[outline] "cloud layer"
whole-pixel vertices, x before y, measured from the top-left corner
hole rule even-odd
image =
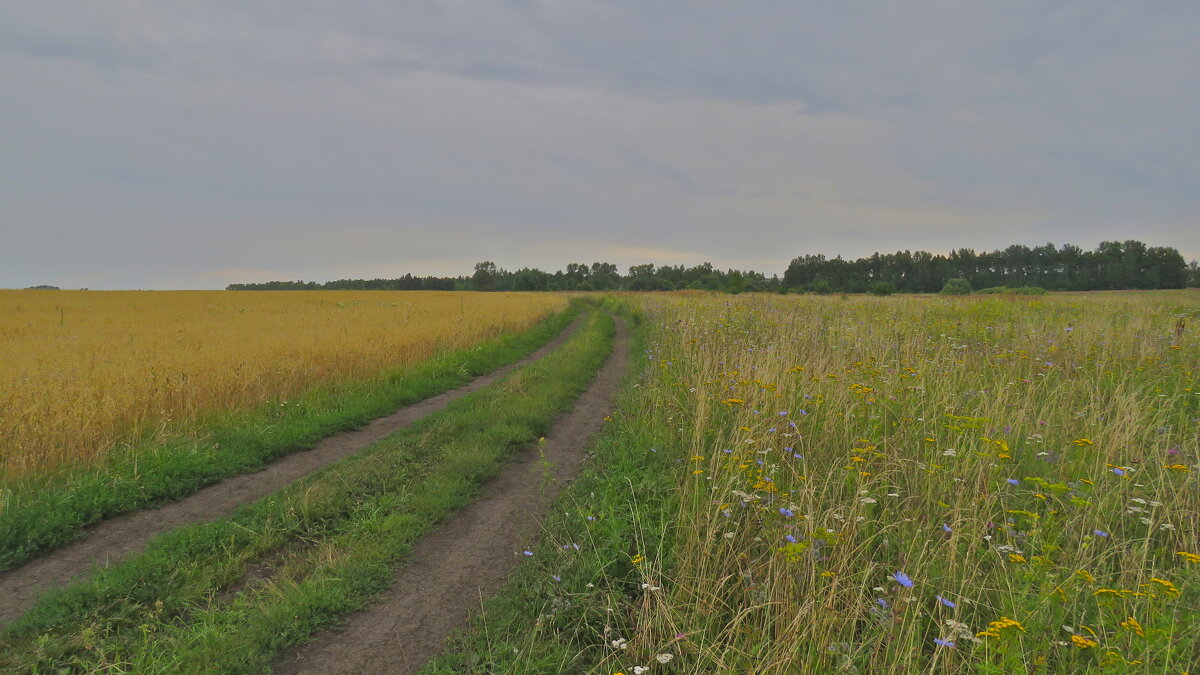
[[[474,260],[556,269],[572,261],[713,263],[779,273],[795,255],[816,252],[857,256],[878,250],[976,248],[1069,241],[1089,247],[1104,239],[1137,238],[1200,257],[1200,155],[1193,121],[1200,118],[1200,50],[1189,28],[1200,24],[1200,6],[1188,1],[1134,4],[1106,2],[910,3],[678,2],[388,2],[100,3],[80,1],[0,8],[0,236],[0,288],[52,282],[62,286],[200,288],[261,279],[468,273]]]

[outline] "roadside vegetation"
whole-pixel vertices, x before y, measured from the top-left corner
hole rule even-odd
[[[622,301],[638,316],[645,357],[582,477],[562,495],[533,556],[428,672],[601,673],[781,672],[1186,672],[1200,661],[1200,298],[1193,291],[1144,294],[953,297],[628,297]]]
[[[117,514],[186,496],[223,478],[256,470],[278,456],[310,447],[320,439],[463,384],[472,378],[519,359],[556,337],[579,312],[575,306],[498,297],[488,311],[514,313],[507,320],[491,314],[445,322],[443,336],[421,333],[428,344],[405,351],[408,338],[385,338],[409,326],[395,307],[380,306],[378,293],[357,309],[329,303],[346,294],[328,294],[328,300],[266,293],[249,302],[259,317],[239,325],[227,295],[198,293],[139,300],[148,294],[87,295],[88,302],[100,297],[92,321],[122,312],[118,296],[128,296],[173,317],[170,326],[211,310],[217,316],[193,326],[195,344],[146,363],[119,354],[124,338],[105,344],[95,336],[91,355],[63,355],[60,364],[74,359],[117,360],[132,369],[155,372],[171,359],[208,359],[203,369],[192,363],[189,378],[214,377],[224,385],[186,385],[196,393],[237,386],[237,374],[257,371],[244,385],[255,390],[255,405],[234,410],[197,412],[193,422],[138,435],[95,458],[84,452],[79,462],[68,464],[65,455],[54,460],[54,471],[24,472],[0,481],[0,571],[76,538],[86,526]],[[84,435],[94,417],[78,393],[65,393],[42,407],[57,410],[63,425]],[[25,426],[5,437],[13,443],[54,445],[63,428],[43,417],[37,427]],[[237,358],[228,339],[219,357],[203,344],[222,340],[216,319],[231,319],[229,330],[247,330],[249,353]],[[174,330],[139,322],[139,328],[124,328],[129,341],[165,345]],[[288,378],[294,386],[309,380],[308,389],[286,388],[276,396],[264,390],[274,371],[312,369],[305,378]],[[281,352],[301,329],[312,332],[311,340],[334,340],[314,351]],[[358,359],[360,368],[376,368],[358,379],[322,380]],[[439,302],[458,301],[447,295],[441,299],[427,295],[434,304],[417,304],[413,320],[427,321]],[[104,399],[102,382],[90,380],[94,392],[83,398],[94,403]],[[354,355],[358,345],[344,340],[359,335],[372,359]],[[78,422],[72,419],[65,404],[73,399],[80,405]],[[135,375],[127,375],[131,382],[124,395],[133,397]],[[275,332],[261,342],[253,342],[261,331]],[[8,453],[9,462],[18,461],[22,449]],[[397,294],[390,296],[398,301],[412,296]],[[99,378],[110,366],[90,374]],[[479,295],[461,302],[478,303]],[[9,363],[9,375],[19,371]],[[13,416],[11,407],[0,415]],[[318,356],[327,362],[318,368]]]
[[[265,672],[275,654],[362,605],[386,586],[413,540],[467,501],[511,454],[535,442],[583,389],[611,351],[615,327],[610,316],[593,312],[582,330],[552,355],[516,370],[497,383],[452,402],[447,409],[389,437],[363,452],[243,508],[230,518],[183,528],[155,538],[145,553],[98,572],[82,583],[48,594],[32,611],[0,633],[0,670],[7,672],[51,672],[63,668],[89,672]]]

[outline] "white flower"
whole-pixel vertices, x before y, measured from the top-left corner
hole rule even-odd
[[[673,654],[669,653],[660,653],[655,657],[658,662],[662,664],[665,664],[669,662],[673,659]]]
[[[860,498],[860,502],[866,504],[873,504],[877,503],[875,498],[868,497],[862,497],[864,498]]]
[[[627,641],[623,638],[619,638],[612,641],[611,644],[613,648],[623,649],[627,649]]]
[[[957,454],[955,449],[947,449],[940,454],[943,456],[949,456],[953,457]]]
[[[633,675],[642,675],[650,670],[649,667],[639,665],[632,668]]]

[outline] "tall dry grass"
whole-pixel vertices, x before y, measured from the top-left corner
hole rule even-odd
[[[634,608],[634,646],[674,644],[695,672],[1073,672],[1092,669],[1180,672],[1200,663],[1200,300],[1195,292],[1055,295],[1038,299],[978,298],[653,297],[641,300],[657,327],[651,344],[658,374],[646,395],[661,389],[673,405],[647,414],[680,429],[680,505],[664,576],[647,577],[663,591]]]
[[[441,351],[466,348],[485,339],[526,328],[551,311],[565,307],[564,298],[551,294],[418,292],[91,292],[0,291],[0,478],[19,476],[96,460],[119,443],[159,429],[182,429],[212,412],[233,410],[289,398],[313,386],[350,381],[423,360]]]

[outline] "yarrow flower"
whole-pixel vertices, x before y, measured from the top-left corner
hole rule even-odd
[[[913,588],[914,583],[910,577],[900,570],[890,575],[894,580],[901,585],[907,588]]]

